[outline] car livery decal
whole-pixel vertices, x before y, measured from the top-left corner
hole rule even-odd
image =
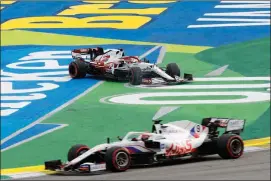
[[[127,146],[126,148],[128,149],[131,154],[139,153],[152,152],[153,152],[153,151],[144,147],[140,146]]]
[[[201,127],[201,126],[197,124],[197,125],[193,127],[190,131],[190,134],[195,138],[199,138],[200,137]]]
[[[186,140],[185,144],[184,146],[177,144],[172,143],[168,149],[166,149],[166,156],[182,155],[188,153],[192,152],[194,150],[191,143],[191,140]]]

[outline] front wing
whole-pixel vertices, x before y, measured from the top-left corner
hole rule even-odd
[[[142,84],[149,85],[178,85],[188,83],[193,81],[193,76],[194,75],[190,74],[185,73],[183,78],[176,76],[175,77],[173,81],[171,80],[169,81],[165,79],[161,78],[143,78],[142,80]]]
[[[47,170],[59,172],[72,172],[87,173],[91,173],[93,172],[106,170],[106,164],[104,163],[97,164],[93,163],[84,163],[78,166],[78,168],[74,169],[69,168],[71,167],[65,167],[65,164],[62,163],[61,160],[49,160],[51,161],[47,161],[43,164],[45,165],[45,170]]]

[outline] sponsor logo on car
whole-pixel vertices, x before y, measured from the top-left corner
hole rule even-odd
[[[192,151],[192,147],[191,140],[187,140],[185,143],[185,146],[180,145],[176,144],[172,143],[174,144],[171,144],[170,148],[166,150],[166,156],[182,155],[188,153]]]
[[[229,120],[227,127],[227,131],[235,130],[239,130],[243,128],[244,126],[244,120]]]

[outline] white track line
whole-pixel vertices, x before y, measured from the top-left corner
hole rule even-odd
[[[13,179],[12,180],[15,179],[21,179],[26,178],[39,177],[48,175],[46,173],[38,172],[22,172],[24,173],[10,174],[6,176],[9,176]],[[3,179],[6,180],[11,180],[11,179]]]
[[[156,46],[154,47],[140,56],[139,55],[139,59],[143,59],[144,58],[150,54],[154,51],[161,47],[162,46]]]
[[[35,136],[29,138],[25,140],[19,142],[6,148],[0,151],[3,152],[15,147],[27,142],[28,142],[42,136],[52,132],[54,131],[65,127],[69,125],[67,124],[59,124],[57,125],[61,125],[57,127],[46,131]],[[46,123],[49,124],[56,124],[54,123]],[[40,124],[42,124],[41,122]]]
[[[162,47],[160,50],[159,55],[157,59],[157,62],[155,63],[159,64],[162,63],[166,53],[166,48],[167,47],[163,46]]]
[[[5,143],[5,142],[14,137],[20,134],[26,130],[39,123],[51,116],[57,112],[61,110],[74,102],[88,93],[93,90],[104,82],[105,81],[100,81],[93,86],[88,89],[79,95],[70,100],[62,105],[55,109],[49,113],[40,118],[27,126],[15,132],[2,140],[1,139],[1,144]]]
[[[260,0],[253,1],[249,0],[251,1],[243,1],[237,0],[239,1],[234,0],[236,1],[232,1],[228,0],[230,1],[226,0],[228,1],[222,1],[219,3],[239,3],[237,4],[246,3],[253,3],[251,4],[257,3],[255,4],[262,3],[270,3],[270,1],[258,1]]]
[[[205,75],[206,76],[219,76],[223,74],[228,67],[230,65],[225,65],[217,69],[212,71]]]
[[[269,148],[254,147],[245,147],[244,150],[245,153],[252,152],[254,152],[266,150],[271,149]]]

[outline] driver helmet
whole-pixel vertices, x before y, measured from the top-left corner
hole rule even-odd
[[[149,134],[144,133],[144,134],[141,135],[141,140],[144,141],[148,140],[151,135]]]

